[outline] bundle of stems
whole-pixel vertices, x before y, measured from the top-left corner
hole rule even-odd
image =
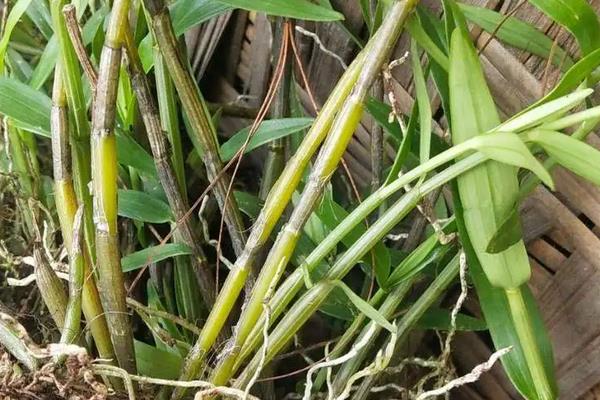
[[[114,131],[117,88],[123,46],[125,42],[130,2],[126,0],[116,0],[113,5],[99,64],[98,80],[92,113],[92,172],[97,271],[101,298],[106,314],[112,341],[119,366],[131,373],[136,372],[136,363],[134,354],[132,329],[127,310],[125,285],[119,253],[117,223],[117,187],[118,171],[115,135]]]
[[[181,378],[188,380],[196,376],[201,368],[204,356],[212,346],[248,276],[251,266],[291,198],[309,161],[331,128],[332,132],[323,147],[307,184],[301,200],[269,254],[236,327],[233,349],[214,371],[213,382],[225,381],[239,349],[262,312],[262,304],[271,287],[277,283],[295,246],[300,231],[321,195],[325,184],[333,173],[362,115],[362,103],[370,85],[400,33],[405,20],[417,2],[394,2],[382,27],[344,74],[294,155],[288,162],[266,199],[265,204],[254,225],[243,253],[239,256],[220,293],[201,335],[186,360]]]
[[[189,207],[187,200],[182,195],[180,188],[183,177],[181,172],[179,180],[169,158],[168,143],[162,130],[162,126],[156,103],[152,93],[129,29],[126,27],[125,39],[128,61],[128,65],[133,88],[141,111],[160,181],[177,222],[175,240],[188,246],[193,251],[191,267],[199,276],[198,282],[203,299],[207,307],[211,307],[214,302],[215,285],[213,276],[207,265],[207,261],[201,246],[201,242],[197,236],[191,220],[187,215]]]
[[[170,18],[168,9],[163,0],[143,0],[152,20],[152,30],[181,101],[191,127],[190,135],[194,144],[199,144],[202,159],[207,170],[208,179],[215,184],[214,193],[227,225],[234,250],[238,256],[242,253],[246,240],[244,224],[236,201],[229,191],[230,179],[227,173],[223,171],[223,162],[220,156],[216,135],[216,131],[211,119],[208,109],[190,69],[187,61],[179,50],[176,36]]]
[[[87,246],[80,257],[79,252],[79,244],[74,239],[75,223],[78,204],[73,186],[69,142],[69,131],[67,103],[63,77],[63,70],[60,63],[56,66],[53,90],[53,102],[51,118],[52,147],[54,182],[55,202],[64,243],[73,266],[79,267],[79,263],[83,263],[83,277],[81,298],[82,308],[101,358],[114,361],[114,354],[111,340],[91,265]],[[75,326],[75,317],[72,322]]]
[[[69,109],[69,113],[73,116],[74,126],[67,131],[72,155],[72,168],[74,172],[71,176],[78,201],[84,205],[84,223],[85,241],[92,263],[95,259],[94,230],[92,212],[92,197],[88,185],[91,180],[90,125],[88,119],[81,69],[72,43],[69,36],[62,10],[67,0],[51,0],[51,13],[54,30],[58,39],[60,67],[60,74]]]

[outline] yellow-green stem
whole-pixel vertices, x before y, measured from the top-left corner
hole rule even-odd
[[[356,128],[362,117],[364,100],[371,85],[401,32],[405,21],[409,14],[416,5],[417,1],[395,2],[385,20],[375,36],[372,46],[366,51],[364,63],[351,94],[337,115],[329,135],[324,143],[301,197],[288,222],[278,237],[267,258],[238,323],[234,338],[233,349],[229,351],[213,372],[212,382],[217,385],[226,384],[233,365],[241,347],[263,311],[263,302],[270,296],[282,275],[295,248],[303,227],[321,196],[326,185],[336,169]]]
[[[124,275],[121,268],[118,240],[117,223],[117,186],[118,172],[116,140],[114,132],[117,94],[122,51],[128,22],[127,15],[130,3],[128,0],[115,0],[113,6],[99,65],[98,80],[92,116],[92,170],[94,215],[97,269],[99,280],[100,295],[106,314],[113,345],[119,366],[131,373],[136,372],[132,330],[126,304],[126,293],[124,283]]]
[[[514,325],[518,335],[521,348],[525,357],[531,376],[532,383],[536,389],[538,395],[541,400],[549,400],[554,398],[553,392],[544,369],[544,364],[540,354],[530,316],[524,301],[522,292],[519,287],[514,289],[506,289],[505,291]]]
[[[73,223],[77,208],[77,201],[72,181],[69,146],[69,132],[66,94],[63,83],[63,74],[59,62],[55,74],[52,101],[51,123],[55,202],[64,243],[69,253],[70,258],[75,257],[71,252],[73,245]],[[96,284],[95,277],[92,271],[89,255],[87,249],[83,253],[84,278],[82,297],[82,308],[98,350],[100,357],[107,360],[114,360],[114,353],[107,325]]]

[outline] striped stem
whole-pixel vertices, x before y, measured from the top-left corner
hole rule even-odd
[[[241,254],[246,240],[245,229],[239,208],[234,197],[227,194],[230,183],[230,177],[222,172],[223,162],[220,156],[215,129],[206,105],[197,85],[190,71],[188,63],[178,49],[177,41],[170,18],[169,11],[162,0],[143,0],[151,16],[153,32],[183,106],[192,128],[190,134],[193,142],[200,144],[202,152],[202,158],[207,170],[207,176],[211,182],[217,181],[214,191],[217,201],[225,219],[225,223],[229,231],[233,247],[237,255]]]
[[[77,200],[73,186],[71,166],[71,159],[69,149],[69,136],[67,102],[61,63],[59,62],[56,67],[52,100],[53,102],[51,114],[52,149],[54,180],[55,203],[65,246],[69,252],[69,258],[75,257],[71,252],[73,248],[73,224],[77,208]],[[95,280],[91,267],[90,258],[86,248],[84,255],[84,272],[85,278],[83,283],[82,302],[82,308],[98,350],[100,357],[107,360],[114,360],[114,354],[111,340]]]
[[[266,355],[266,361],[270,361],[294,335],[307,320],[320,306],[335,286],[330,282],[343,279],[351,270],[357,262],[414,208],[419,200],[432,191],[441,186],[482,162],[486,158],[479,154],[475,154],[458,162],[424,182],[407,193],[386,211],[338,260],[329,270],[323,279],[310,288],[286,313],[270,335]],[[246,367],[240,378],[236,380],[236,386],[243,387],[251,375],[260,362],[261,350]],[[232,368],[231,374],[235,373],[235,368]],[[239,359],[236,365],[241,364]]]
[[[405,21],[412,10],[417,5],[416,1],[397,2],[391,7],[387,17],[375,36],[373,44],[366,54],[364,64],[351,94],[338,113],[332,128],[320,152],[301,197],[289,220],[277,238],[265,262],[249,299],[244,308],[235,332],[233,350],[228,353],[214,370],[212,382],[218,385],[224,384],[241,347],[263,311],[263,303],[272,293],[283,273],[294,251],[304,225],[321,197],[324,189],[337,167],[354,132],[362,117],[363,103],[371,85],[400,35]]]
[[[86,102],[81,78],[82,74],[74,48],[68,34],[62,9],[67,0],[51,0],[51,14],[53,22],[54,30],[58,38],[60,52],[59,57],[61,66],[60,70],[70,112],[73,116],[74,126],[69,130],[71,150],[73,157],[73,169],[75,173],[73,177],[74,190],[80,202],[84,203],[84,221],[85,239],[88,250],[93,262],[95,255],[94,232],[92,209],[92,200],[88,185],[91,180],[90,153],[90,125],[88,119]]]
[[[408,338],[408,334],[417,322],[423,315],[444,293],[448,287],[455,279],[459,272],[460,265],[459,256],[457,254],[439,274],[425,291],[403,316],[397,324],[397,332],[396,330],[397,339],[394,348],[394,357],[397,357],[400,349],[405,345]],[[360,400],[364,399],[370,394],[370,390],[382,373],[379,373],[365,378],[357,391],[353,394],[353,399]]]
[[[268,146],[268,152],[265,163],[263,175],[258,196],[261,200],[265,200],[282,171],[285,163],[285,154],[287,138],[282,138],[271,141]],[[292,55],[288,54],[283,61],[283,77],[275,95],[271,111],[271,117],[274,119],[284,118],[289,116],[291,73],[290,63]],[[274,33],[272,55],[274,61],[272,66],[274,71],[276,68],[275,62],[278,58],[282,42],[283,30],[286,29],[284,18],[278,18],[273,25],[273,29]]]
[[[61,336],[60,344],[71,344],[76,342],[80,332],[80,328],[82,307],[82,294],[84,278],[84,262],[81,237],[82,233],[82,225],[83,209],[81,206],[76,213],[73,228],[73,238],[72,247],[69,253],[69,295],[64,325]]]
[[[341,106],[351,89],[361,68],[364,59],[363,55],[359,55],[349,69],[342,77],[295,154],[287,163],[279,178],[269,193],[262,209],[254,224],[243,253],[238,257],[223,286],[219,293],[215,304],[196,343],[186,358],[181,376],[182,381],[194,379],[202,368],[204,358],[216,340],[248,278],[251,268],[290,200],[303,175],[304,170],[329,131],[337,109]],[[177,398],[184,393],[183,389],[175,389],[173,398]]]
[[[132,331],[126,304],[126,292],[124,284],[124,275],[121,268],[118,242],[117,219],[117,187],[118,169],[114,128],[115,124],[116,100],[122,51],[128,20],[127,16],[130,4],[129,0],[115,0],[113,6],[99,65],[97,88],[92,115],[92,175],[97,268],[99,279],[100,294],[107,317],[108,325],[119,366],[131,373],[136,371]]]
[[[151,93],[150,87],[131,36],[128,31],[126,38],[126,44],[128,63],[133,89],[136,95],[157,169],[160,181],[167,197],[170,206],[176,219],[179,223],[175,236],[175,241],[185,244],[193,250],[191,275],[193,278],[193,271],[199,274],[200,291],[206,306],[210,308],[214,302],[215,284],[199,240],[189,218],[185,218],[189,206],[187,201],[183,198],[175,171],[169,159],[168,144],[163,132],[156,102]]]

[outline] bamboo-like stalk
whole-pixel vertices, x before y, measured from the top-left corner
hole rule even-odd
[[[287,306],[291,302],[304,286],[304,270],[310,272],[334,250],[336,245],[359,223],[365,219],[391,196],[413,181],[423,176],[440,166],[464,153],[465,149],[455,146],[436,156],[383,187],[367,198],[322,241],[305,260],[302,267],[295,270],[281,285],[272,297],[269,304],[271,320],[275,321]],[[262,338],[262,327],[264,323],[264,316],[260,317],[245,343],[233,369],[238,368],[241,361],[247,358],[252,350],[256,348]],[[469,162],[479,166],[486,158],[479,154],[470,156]],[[452,168],[445,172],[452,173]]]
[[[159,49],[155,47],[153,51],[154,59],[154,68],[160,120],[162,130],[166,133],[170,147],[170,159],[178,184],[178,188],[187,210],[187,188],[185,182],[185,170],[178,116],[176,106],[175,91],[164,61]],[[202,279],[202,275],[197,278],[194,274],[202,274],[206,272],[201,268],[192,268],[187,257],[175,257],[173,278],[176,282],[175,286],[179,288],[175,295],[181,294],[181,298],[179,302],[182,315],[191,320],[196,321],[201,318],[203,301],[200,294],[198,279]],[[171,205],[179,223],[186,223],[185,213],[181,215],[181,210]],[[214,299],[214,291],[207,299]],[[195,245],[199,247],[199,241]],[[214,281],[211,276],[210,282]]]
[[[200,290],[206,306],[210,308],[214,302],[215,284],[199,240],[189,218],[185,218],[189,206],[187,201],[182,197],[177,177],[169,158],[168,146],[166,138],[163,133],[156,103],[153,97],[133,40],[128,30],[126,37],[126,45],[128,60],[128,65],[133,89],[136,95],[154,158],[160,180],[174,215],[179,224],[176,229],[175,240],[190,247],[193,251],[191,277],[194,271],[200,275],[199,280]]]
[[[264,167],[264,171],[259,192],[259,198],[264,201],[284,168],[285,160],[285,153],[287,138],[280,138],[270,142],[268,146],[268,151]],[[291,54],[287,53],[283,61],[283,76],[274,98],[270,116],[274,119],[284,118],[289,116],[289,111],[291,75],[290,60],[291,62]],[[273,64],[277,62],[280,51],[284,29],[286,29],[284,18],[278,18],[273,25],[273,43],[272,56],[274,61]],[[273,65],[274,71],[277,65]]]
[[[456,255],[440,273],[418,299],[403,316],[398,323],[396,332],[397,338],[394,348],[394,357],[397,357],[400,349],[405,345],[409,332],[423,315],[435,302],[439,297],[443,295],[449,285],[454,281],[458,274],[460,266],[459,255]],[[365,378],[353,396],[353,399],[360,400],[365,399],[370,392],[371,387],[375,384],[381,373],[379,373]],[[340,386],[344,383],[340,381]]]
[[[80,328],[82,307],[82,295],[85,269],[84,262],[81,235],[82,237],[82,227],[83,207],[80,207],[76,213],[74,218],[72,247],[69,253],[69,294],[64,325],[61,336],[60,343],[65,344],[70,344],[75,342],[80,332]]]
[[[382,178],[384,154],[384,139],[382,126],[372,117],[372,122],[370,136],[371,140],[370,147],[371,173],[372,173],[371,188],[371,193],[377,190],[381,184]],[[381,78],[378,78],[373,85],[372,94],[374,98],[381,101],[383,98],[383,82]]]
[[[361,53],[342,77],[295,154],[287,163],[279,178],[271,190],[260,213],[255,222],[243,252],[237,259],[224,284],[200,335],[185,361],[180,380],[190,380],[195,378],[201,369],[206,353],[210,350],[227,319],[247,279],[252,266],[290,200],[302,176],[304,170],[329,131],[336,111],[341,105],[350,91],[362,66],[365,55]],[[184,390],[176,389],[172,398],[177,398],[183,394]]]
[[[163,57],[159,50],[156,46],[153,50],[154,68],[160,120],[163,131],[166,132],[170,144],[171,154],[171,162],[178,181],[180,191],[183,198],[187,200],[187,188],[185,182],[185,161],[182,148],[181,137],[175,92],[172,80],[168,73]]]
[[[118,171],[115,136],[114,132],[118,79],[123,45],[128,24],[128,14],[130,2],[126,0],[115,0],[113,6],[99,65],[97,88],[92,115],[92,172],[97,269],[99,278],[100,295],[106,314],[112,340],[118,362],[121,367],[131,373],[136,371],[132,331],[126,304],[126,293],[124,285],[124,275],[121,268],[118,242],[117,219],[117,185]]]
[[[397,2],[392,5],[384,22],[374,38],[373,47],[367,53],[364,64],[353,90],[337,116],[331,131],[324,143],[300,199],[289,220],[277,238],[267,258],[241,315],[235,332],[233,349],[221,361],[214,371],[212,381],[219,385],[227,383],[224,377],[229,374],[240,348],[262,313],[263,303],[280,279],[295,248],[303,227],[321,196],[326,185],[336,169],[354,132],[362,117],[363,103],[371,85],[400,35],[405,21],[419,0],[412,0],[405,2]]]
[[[16,176],[20,192],[23,195],[16,199],[17,205],[21,212],[25,224],[23,232],[30,237],[34,231],[34,225],[32,211],[28,206],[26,199],[33,197],[34,187],[33,181],[31,178],[27,164],[27,158],[26,151],[23,145],[18,129],[11,124],[10,121],[6,121],[5,127],[6,131],[6,138],[8,138],[8,142],[11,164],[11,170]]]
[[[77,201],[73,185],[71,167],[71,160],[69,148],[69,136],[67,102],[61,65],[60,61],[56,67],[53,89],[51,119],[52,148],[55,202],[64,243],[71,259],[78,257],[70,252],[73,248],[73,226],[77,208]],[[84,272],[85,278],[83,283],[82,302],[83,311],[101,358],[108,360],[114,360],[114,353],[111,340],[91,265],[91,259],[86,247],[84,254]]]
[[[91,87],[92,93],[94,93],[96,89],[97,77],[97,73],[90,61],[85,48],[81,34],[81,31],[77,19],[76,10],[74,4],[68,4],[63,7],[63,13],[65,20],[65,24],[72,44],[76,55],[81,65]]]
[[[73,248],[73,222],[75,218],[77,203],[71,176],[71,167],[69,149],[69,138],[66,94],[64,90],[62,70],[59,63],[55,74],[51,120],[53,164],[54,174],[55,201],[64,242],[72,263],[74,258],[80,258],[72,252]],[[90,266],[89,257],[84,257],[84,274],[86,278],[83,283],[82,307],[100,355],[104,359],[113,360],[114,354],[103,310]]]
[[[201,145],[203,151],[202,156],[209,180],[214,181],[218,180],[214,189],[214,193],[225,220],[235,252],[239,255],[243,250],[246,239],[244,224],[235,198],[227,193],[231,181],[227,173],[222,173],[223,163],[219,153],[219,148],[214,127],[204,100],[190,71],[188,63],[178,49],[177,40],[171,22],[168,10],[163,0],[144,0],[145,5],[152,19],[152,28],[157,42],[180,98],[184,109],[192,127],[190,134],[193,140]]]
[[[57,36],[60,50],[59,57],[64,88],[67,95],[67,101],[75,123],[73,129],[69,130],[74,174],[73,179],[74,189],[79,201],[84,204],[84,223],[85,239],[89,254],[92,258],[92,262],[95,257],[94,230],[92,211],[92,199],[88,185],[91,180],[90,153],[90,126],[87,114],[87,108],[81,76],[81,70],[72,44],[69,37],[62,9],[66,2],[65,0],[51,0],[51,13],[54,30]]]
[[[407,193],[393,205],[368,229],[366,233],[347,250],[330,269],[323,279],[309,289],[287,312],[269,336],[265,360],[270,361],[294,335],[297,331],[320,306],[335,286],[331,281],[343,279],[358,261],[413,209],[419,200],[432,191],[482,162],[486,158],[479,154],[475,154],[460,161],[426,181],[421,185]],[[247,366],[244,371],[236,381],[236,386],[243,387],[261,362],[262,350],[260,350]],[[235,374],[235,367],[228,373]],[[237,360],[236,365],[241,365],[241,360]]]
[[[370,351],[375,343],[375,339],[383,328],[372,320],[362,329],[355,342],[359,342],[368,332],[372,332],[372,336],[373,340],[367,345],[359,350],[358,354],[346,363],[340,367],[336,374],[335,379],[333,384],[335,393],[339,393],[345,386],[350,377],[355,373],[369,354],[374,354]],[[394,314],[401,303],[412,287],[414,278],[400,284],[390,291],[384,302],[378,310],[380,314],[389,320]],[[341,356],[345,348],[336,346],[330,357],[331,359]]]

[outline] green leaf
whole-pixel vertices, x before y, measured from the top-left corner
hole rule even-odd
[[[190,248],[184,244],[180,243],[167,243],[167,244],[152,246],[130,254],[121,258],[122,271],[126,272],[133,271],[151,263],[155,263],[173,257],[192,254],[192,252]]]
[[[528,1],[538,8],[556,22],[562,25],[574,35],[578,42],[584,55],[588,54],[600,47],[600,25],[596,13],[586,0],[530,0]]]
[[[241,211],[245,214],[252,219],[255,219],[261,211],[263,204],[258,197],[243,191],[234,191],[234,195],[237,203]]]
[[[427,53],[440,67],[447,71],[449,64],[449,60],[447,56],[431,38],[425,30],[416,13],[408,19],[406,27],[411,36]]]
[[[492,254],[499,253],[505,250],[522,239],[523,235],[520,219],[518,204],[516,204],[510,211],[508,215],[503,222],[501,222],[500,226],[490,240],[486,249],[487,252]]]
[[[216,0],[178,0],[172,4],[169,8],[174,31],[177,36],[181,35],[191,28],[219,15],[231,10],[233,7]],[[139,55],[145,71],[149,71],[153,65],[153,54],[152,37],[149,33],[141,42],[138,49]]]
[[[538,162],[527,158],[531,156],[528,149],[515,134],[503,134],[497,138],[501,148],[494,149],[494,138],[483,151],[489,156],[498,157],[501,162],[491,160],[466,172],[457,178],[459,197],[465,208],[465,224],[476,253],[488,278],[493,285],[504,288],[516,288],[529,280],[530,269],[524,243],[521,241],[500,254],[490,254],[485,251],[491,238],[497,231],[500,223],[514,205],[519,193],[519,185],[516,168],[504,163]],[[453,32],[451,40],[449,80],[452,142],[456,145],[475,138],[477,148],[488,134],[481,134],[495,128],[501,123],[492,97],[486,82],[478,57],[458,8],[452,0],[446,0],[459,27]],[[524,146],[526,154],[519,154]]]
[[[12,76],[20,81],[25,82],[29,81],[31,77],[32,73],[32,68],[28,61],[17,51],[11,48],[9,48],[6,54],[6,57],[9,67]]]
[[[117,153],[117,159],[120,164],[132,167],[143,173],[147,176],[153,178],[157,178],[157,173],[154,160],[150,154],[134,140],[118,130],[116,131]]]
[[[178,0],[169,7],[174,30],[176,35],[178,36],[184,33],[189,29],[212,18],[231,10],[233,6],[225,4],[224,2],[212,0]]]
[[[390,273],[391,263],[391,256],[386,246],[382,243],[378,243],[373,249],[364,256],[362,261],[367,265],[373,268],[378,283],[381,287],[385,285]],[[323,223],[328,230],[332,230],[345,218],[350,214],[332,198],[331,191],[327,191],[315,213],[320,221]],[[342,242],[346,248],[350,248],[367,230],[363,222],[355,226],[342,240]]]
[[[554,130],[558,131],[581,123],[588,122],[595,119],[600,118],[600,106],[596,106],[576,113],[571,114],[553,121],[544,124],[540,126],[540,129],[549,130]]]
[[[33,1],[29,6],[26,11],[27,15],[40,31],[45,38],[48,39],[52,36],[53,32],[52,23],[50,12],[47,2],[43,1]]]
[[[0,40],[0,73],[3,73],[4,69],[4,64],[5,54],[8,48],[12,32],[30,4],[32,0],[18,0],[12,7],[4,25],[2,38]]]
[[[438,330],[449,330],[451,327],[451,312],[448,310],[435,307],[432,307],[425,312],[417,323],[417,326],[423,329]],[[459,331],[483,331],[488,329],[485,321],[465,314],[460,313],[456,315],[455,328]]]
[[[494,33],[499,40],[512,46],[526,51],[546,59],[553,53],[552,61],[554,65],[566,69],[573,65],[573,61],[560,46],[555,46],[553,42],[550,38],[530,24],[512,16],[507,17],[489,8],[473,6],[463,3],[458,4],[467,19],[479,26],[489,33]],[[501,24],[500,29],[496,28]]]
[[[396,329],[379,311],[374,308],[367,302],[353,292],[346,284],[338,280],[330,282],[334,285],[342,289],[354,306],[364,314],[370,319],[378,324],[391,333],[395,333]]]
[[[163,379],[177,379],[184,360],[174,353],[158,349],[138,340],[134,340],[134,347],[138,372],[140,375]]]
[[[440,245],[437,233],[431,235],[406,257],[400,263],[393,271],[386,283],[385,289],[388,289],[408,279],[421,271],[433,262],[443,257],[451,246],[449,245]],[[443,229],[447,235],[455,230],[455,224],[451,222]]]
[[[543,123],[548,120],[555,119],[570,109],[582,103],[585,99],[593,93],[593,89],[582,89],[550,101],[539,102],[535,105],[531,107],[511,118],[494,129],[494,131],[519,132]]]
[[[475,148],[493,160],[507,164],[528,169],[535,173],[546,185],[553,189],[554,183],[549,173],[544,167],[531,153],[523,141],[515,133],[501,132],[497,132],[478,136],[472,141]]]
[[[51,101],[48,96],[15,79],[4,77],[0,77],[0,113],[13,119],[18,127],[50,138],[50,119]]]
[[[432,115],[429,97],[427,91],[424,73],[421,65],[416,42],[412,39],[411,44],[411,57],[414,80],[419,116],[420,140],[420,162],[423,163],[427,161],[430,156],[431,138],[431,121]]]
[[[306,0],[262,0],[258,1],[254,0],[218,0],[221,2],[230,6],[251,11],[263,12],[267,14],[298,19],[320,21],[328,21],[343,20],[344,16],[340,13],[333,10],[310,2]]]
[[[284,119],[267,120],[261,123],[258,129],[250,140],[246,148],[246,153],[273,140],[287,136],[302,130],[310,126],[313,120],[310,118],[286,118]],[[247,127],[238,132],[222,145],[220,150],[223,161],[228,161],[240,150],[247,139],[250,127]]]
[[[126,190],[120,189],[118,192],[118,215],[124,217],[144,222],[155,223],[164,223],[173,221],[173,216],[168,204],[161,200],[144,192],[132,190]]]
[[[552,158],[564,167],[570,170],[576,174],[593,183],[600,186],[600,171],[597,169],[600,164],[600,151],[585,143],[567,135],[555,131],[543,130],[537,130],[529,133],[527,138],[531,141],[541,146],[548,154]]]
[[[55,66],[57,60],[59,48],[58,40],[56,36],[52,36],[47,43],[41,56],[34,70],[30,79],[29,84],[33,89],[39,90],[49,78]]]

